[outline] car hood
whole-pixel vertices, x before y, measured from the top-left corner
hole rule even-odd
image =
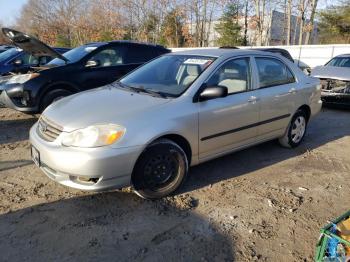
[[[12,29],[6,28],[2,28],[2,31],[5,37],[6,37],[16,46],[20,48],[26,52],[34,56],[48,56],[61,59],[65,61],[69,60],[52,48],[47,45],[36,38],[32,36],[26,34]]]
[[[126,125],[128,121],[133,120],[138,117],[142,117],[150,111],[154,112],[155,107],[159,107],[171,101],[170,99],[155,97],[142,93],[137,93],[124,90],[117,88],[112,85],[107,86],[82,92],[62,99],[52,104],[44,111],[43,116],[52,122],[62,127],[64,131],[69,132],[80,128],[84,128],[91,125],[112,123]]]
[[[333,79],[345,81],[350,81],[350,68],[344,67],[324,66],[320,66],[314,68],[311,73],[311,76],[323,79]]]

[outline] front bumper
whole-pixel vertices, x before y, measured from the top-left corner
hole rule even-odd
[[[19,111],[27,113],[35,113],[38,111],[38,107],[24,106],[19,106],[17,101],[17,105],[15,102],[13,97],[12,99],[8,94],[5,88],[4,90],[0,91],[0,107],[5,107],[17,110],[18,111]]]
[[[33,147],[39,151],[40,155],[40,169],[51,179],[63,185],[82,190],[95,191],[99,191],[116,188],[121,188],[130,185],[133,168],[137,160],[143,149],[143,146],[129,147],[115,149],[110,147],[88,148],[78,148],[62,146],[59,141],[59,137],[53,142],[48,142],[39,137],[37,133],[37,123],[30,129],[30,141]]]
[[[340,93],[334,92],[324,91],[321,93],[322,101],[326,104],[334,104],[345,105],[350,106],[350,93]]]

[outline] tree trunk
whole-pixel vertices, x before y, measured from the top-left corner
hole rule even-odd
[[[258,34],[257,38],[256,43],[257,46],[261,46],[262,42],[262,32],[261,28],[262,28],[261,22],[260,5],[260,0],[255,0],[255,7],[256,13]]]
[[[286,45],[290,45],[291,41],[291,14],[292,4],[292,0],[288,0],[287,7],[287,24],[286,41]]]
[[[314,20],[317,6],[318,2],[318,0],[312,0],[311,7],[311,13],[310,18],[308,31],[307,31],[305,39],[305,44],[310,44],[311,40],[311,36],[313,32],[314,28]]]
[[[244,24],[244,34],[243,45],[246,46],[248,45],[247,33],[248,31],[248,2],[249,4],[248,0],[246,0],[245,7]]]
[[[300,19],[300,24],[298,44],[301,45],[302,45],[303,41],[302,42],[303,38],[303,34],[304,22],[305,17],[304,19],[304,15],[303,13]]]

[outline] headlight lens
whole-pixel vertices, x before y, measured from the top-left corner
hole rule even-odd
[[[40,75],[37,73],[33,73],[31,74],[25,74],[12,76],[7,82],[7,84],[14,84],[16,83],[21,84],[27,82],[27,81],[36,77]]]
[[[88,148],[99,147],[113,144],[121,139],[125,133],[126,129],[119,125],[109,124],[104,125],[98,125],[90,126],[86,128],[77,130],[70,133],[65,134],[62,140],[62,145],[67,146]]]

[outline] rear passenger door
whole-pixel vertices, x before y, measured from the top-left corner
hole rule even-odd
[[[225,62],[218,68],[206,82],[207,87],[223,86],[227,87],[229,96],[201,102],[199,102],[199,157],[201,161],[230,151],[243,145],[249,144],[254,142],[258,133],[256,124],[259,120],[259,106],[257,94],[258,90],[253,90],[253,83],[251,65],[251,59],[247,57],[233,59]]]
[[[297,91],[298,93],[296,80],[290,68],[280,59],[272,57],[255,57],[257,78],[259,79],[258,83],[260,103],[260,116],[259,135],[261,139],[263,139],[276,136],[284,132],[289,122],[290,117],[295,107],[295,102],[294,102]]]

